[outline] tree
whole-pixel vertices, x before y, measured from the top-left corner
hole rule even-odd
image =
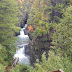
[[[49,55],[48,53],[49,56],[47,60],[44,52],[42,55],[42,62],[38,62],[40,61],[37,59],[37,63],[35,65],[35,71],[38,72],[47,72],[56,70],[61,69],[66,72],[71,72],[72,70],[71,66],[72,67],[71,63],[72,64],[68,57],[64,56],[66,57],[63,57],[59,55],[54,54],[54,52],[53,51],[49,51]]]
[[[15,32],[17,32],[21,29],[18,27],[17,28],[18,20],[19,20],[18,17],[19,9],[18,11],[17,1],[15,0],[1,0],[0,3],[0,11],[1,9],[0,14],[0,44],[4,46],[7,52],[6,51],[7,58],[5,60],[9,62],[7,63],[11,63],[13,55],[15,51],[16,45],[15,44],[16,40],[15,36]]]
[[[66,54],[68,56],[70,56],[71,61],[72,59],[72,55],[71,57],[72,53],[72,43],[71,45],[72,41],[72,36],[71,38],[72,34],[72,31],[71,33],[72,29],[72,23],[71,19],[72,19],[71,11],[72,9],[71,8],[72,6],[68,6],[68,9],[67,7],[63,15],[63,19],[60,19],[60,23],[56,26],[55,31],[52,38],[53,40],[52,39],[52,44],[54,44],[54,47],[53,48],[57,50],[57,49],[61,49],[60,50],[63,56]],[[58,51],[58,53],[59,53],[59,52]]]

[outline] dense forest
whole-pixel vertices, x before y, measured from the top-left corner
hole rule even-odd
[[[16,45],[17,37],[16,37],[19,32],[21,28],[22,26],[23,28],[25,21],[27,24],[27,32],[29,36],[30,40],[30,51],[29,51],[31,55],[31,61],[32,59],[31,65],[19,64],[18,64],[12,69],[8,72],[49,72],[54,71],[60,69],[61,69],[65,72],[72,72],[72,0],[0,0],[0,72],[5,72],[6,67],[12,64],[13,60],[13,55],[15,54],[17,47]]]

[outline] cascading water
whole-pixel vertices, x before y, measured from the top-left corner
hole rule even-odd
[[[17,42],[17,46],[19,47],[17,51],[16,49],[16,54],[14,54],[14,58],[19,58],[19,63],[22,64],[22,63],[29,64],[29,56],[25,54],[25,46],[28,45],[29,41],[29,36],[24,34],[24,31],[27,26],[27,24],[25,24],[24,29],[23,27],[20,31],[20,35],[18,37],[19,40]]]

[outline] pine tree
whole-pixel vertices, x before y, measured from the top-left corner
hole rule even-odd
[[[1,9],[0,14],[0,45],[1,43],[4,47],[5,45],[5,47],[7,51],[7,57],[9,58],[6,58],[6,61],[10,61],[7,63],[11,63],[12,58],[15,50],[15,46],[16,48],[15,44],[16,40],[15,42],[16,38],[15,37],[15,32],[18,32],[20,28],[18,26],[17,28],[18,20],[19,20],[18,17],[19,9],[18,11],[17,1],[15,0],[1,0],[0,3],[0,11]]]
[[[72,23],[71,18],[72,20],[71,9],[72,11],[71,6],[72,8],[71,4],[69,7],[68,5],[68,9],[67,7],[63,15],[63,19],[60,19],[60,23],[55,27],[55,31],[52,38],[53,39],[52,44],[54,44],[54,47],[53,48],[57,50],[58,49],[60,49],[60,53],[61,51],[62,55],[66,55],[65,54],[68,56],[70,56],[71,61],[72,59],[72,55],[71,57],[72,53],[72,43],[71,45],[72,41],[72,36],[71,38],[72,34],[72,31],[71,33],[72,29]],[[59,52],[58,51],[58,53],[59,53]]]

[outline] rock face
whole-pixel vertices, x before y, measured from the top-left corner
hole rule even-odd
[[[15,37],[16,36],[20,35],[20,33],[15,33]]]
[[[24,31],[25,35],[29,35],[27,34],[29,33],[27,27]]]
[[[28,18],[28,14],[25,12],[21,13],[23,14],[23,16],[19,16],[20,21],[19,22],[19,27],[23,28],[26,23]]]

